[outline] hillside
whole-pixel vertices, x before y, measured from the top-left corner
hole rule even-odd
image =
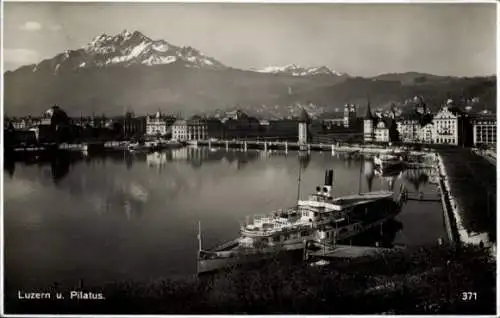
[[[408,85],[395,80],[395,76],[391,76],[392,80],[377,80],[358,77],[346,80],[335,85],[313,89],[286,96],[282,96],[273,102],[277,104],[284,104],[296,102],[305,103],[313,103],[331,109],[349,103],[360,105],[358,114],[363,114],[368,98],[374,108],[387,109],[392,102],[398,105],[403,105],[405,101],[413,96],[424,96],[427,104],[432,111],[437,111],[446,99],[451,98],[459,102],[463,97],[468,98],[479,97],[480,102],[476,107],[496,112],[496,77],[482,78],[453,78],[414,85]]]

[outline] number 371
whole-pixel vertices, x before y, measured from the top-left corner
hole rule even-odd
[[[461,299],[464,301],[468,301],[477,300],[477,293],[475,292],[462,292],[461,295]]]

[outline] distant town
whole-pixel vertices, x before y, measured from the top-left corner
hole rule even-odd
[[[331,144],[339,143],[410,144],[441,145],[486,148],[496,147],[496,115],[488,111],[472,112],[471,107],[459,108],[452,99],[444,100],[438,113],[432,113],[422,97],[414,96],[412,106],[404,112],[373,110],[368,99],[364,115],[358,112],[359,106],[347,103],[336,116],[325,118],[313,118],[304,110],[300,116],[269,120],[253,117],[240,110],[228,111],[222,115],[206,116],[195,115],[188,118],[158,112],[144,116],[139,116],[130,111],[121,116],[108,117],[104,115],[69,117],[61,106],[55,105],[39,116],[33,115],[20,118],[4,117],[5,148],[26,147],[50,144],[119,141],[143,142],[148,140],[169,139],[184,142],[202,140],[246,140],[297,141],[299,137],[298,122],[307,121],[307,136],[305,142]]]

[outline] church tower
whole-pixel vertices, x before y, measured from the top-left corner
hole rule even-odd
[[[363,122],[364,120],[364,130],[363,128],[364,136],[364,142],[373,142],[374,140],[374,116],[372,115],[370,101],[369,99],[368,102],[365,116]]]

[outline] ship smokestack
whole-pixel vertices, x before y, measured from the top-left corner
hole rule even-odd
[[[333,170],[327,170],[325,173],[325,182],[324,184],[328,186],[333,186]]]

